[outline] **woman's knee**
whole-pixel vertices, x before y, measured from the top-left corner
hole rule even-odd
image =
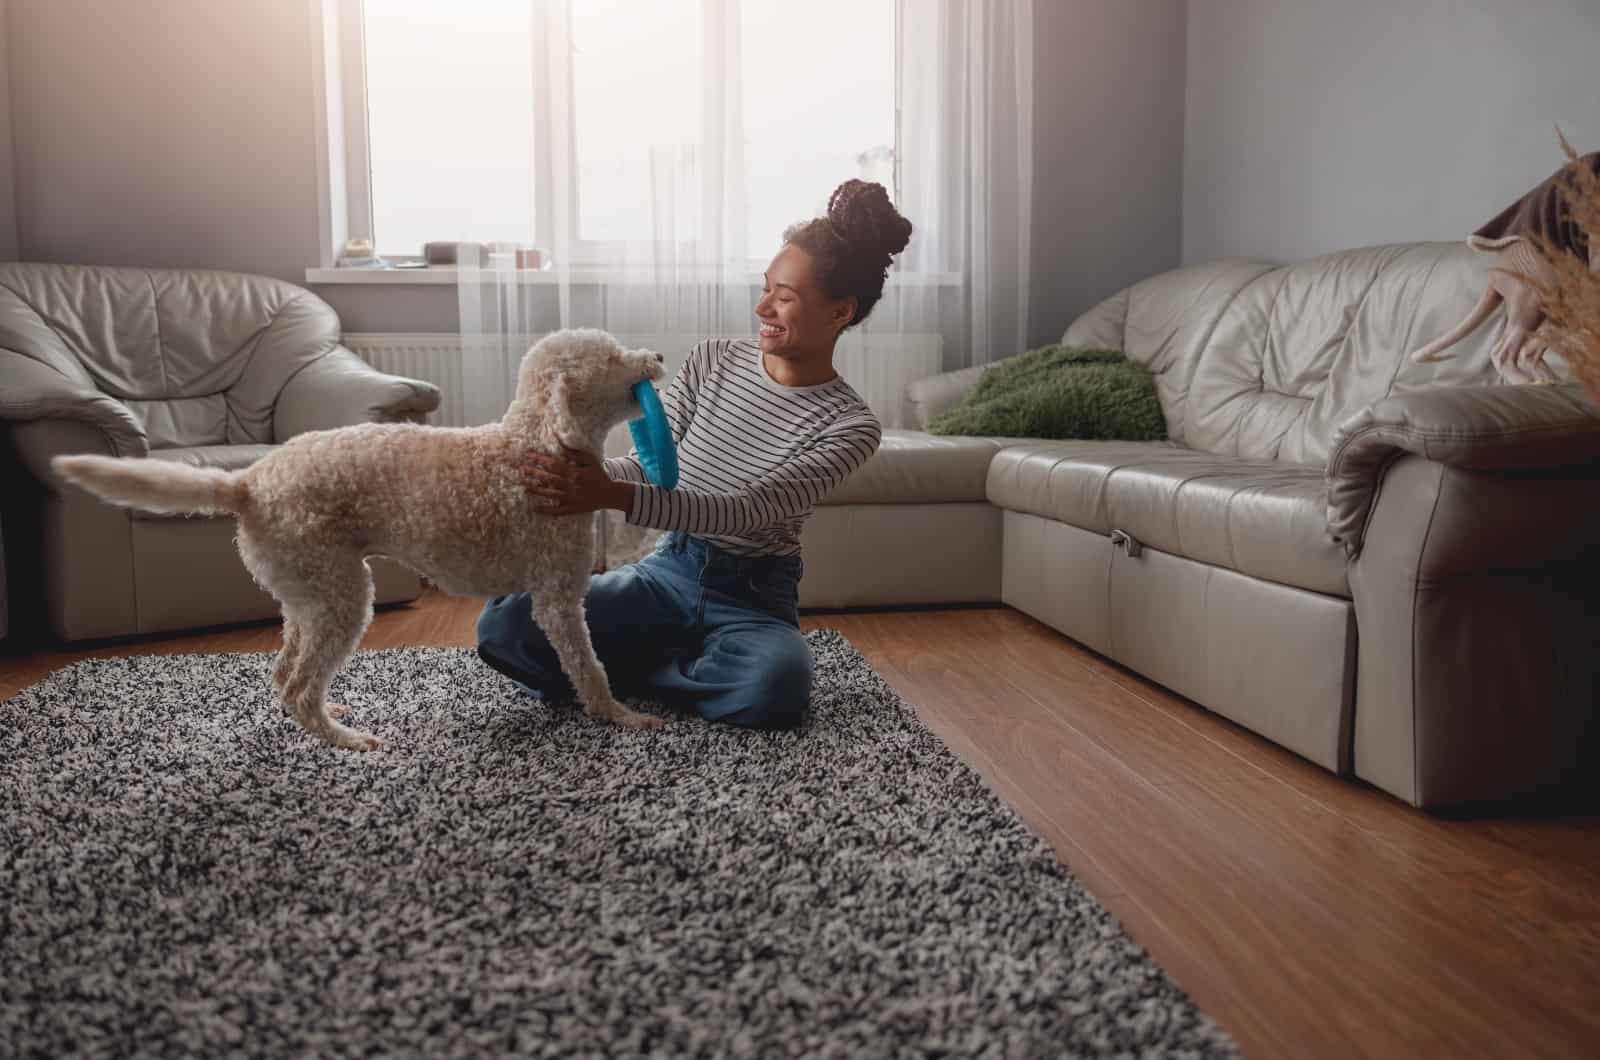
[[[540,699],[558,698],[570,695],[571,691],[547,638],[541,629],[532,619],[531,601],[527,593],[494,598],[485,605],[477,624],[477,655],[488,666],[519,685],[523,690]]]
[[[498,655],[524,650],[532,637],[542,637],[542,633],[532,619],[531,600],[527,593],[517,593],[491,599],[487,602],[478,619],[476,630],[478,645]]]
[[[810,701],[812,677],[812,660],[809,650],[801,640],[800,651],[790,650],[766,659],[741,692],[742,706],[718,719],[741,727],[775,730],[793,728],[801,724]]]

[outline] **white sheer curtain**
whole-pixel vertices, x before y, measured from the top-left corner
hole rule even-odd
[[[944,369],[963,368],[1023,351],[1028,329],[1033,175],[1032,0],[901,0],[897,30],[899,107],[897,204],[917,229],[886,289],[885,302],[863,326],[869,335],[937,330],[945,340]]]
[[[531,7],[534,144],[534,223],[517,244],[540,252],[542,269],[507,243],[458,270],[467,422],[497,419],[509,401],[517,364],[531,341],[561,327],[596,326],[665,353],[671,371],[693,343],[703,338],[752,336],[762,268],[778,248],[782,226],[821,213],[835,184],[854,176],[883,181],[916,230],[873,316],[841,341],[836,365],[890,427],[901,425],[901,391],[910,379],[1019,352],[1026,335],[1032,169],[1032,0],[761,0],[527,0]],[[799,203],[782,197],[799,174],[816,185]],[[871,101],[885,100],[881,122]]]
[[[629,343],[660,349],[673,370],[691,344],[705,337],[749,335],[754,281],[747,249],[739,91],[741,56],[738,0],[676,0],[632,7],[633,17],[618,27],[613,4],[581,0],[528,0],[532,8],[535,154],[554,162],[536,167],[534,226],[518,243],[491,245],[476,267],[465,263],[458,270],[467,422],[494,420],[504,412],[523,352],[541,335],[564,327],[601,327]],[[609,71],[602,61],[574,61],[610,50],[637,57],[653,30],[683,36],[684,24],[701,28],[674,51],[666,49],[641,66]],[[632,38],[607,40],[621,29]]]

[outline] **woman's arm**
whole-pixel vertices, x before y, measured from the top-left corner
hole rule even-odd
[[[807,511],[871,457],[881,441],[881,429],[874,418],[847,420],[820,437],[812,446],[783,466],[731,493],[712,493],[683,488],[667,490],[647,483],[612,479],[607,472],[611,462],[602,465],[590,455],[569,450],[565,461],[533,454],[525,477],[530,491],[543,499],[542,509],[553,514],[578,514],[603,509],[621,510],[633,525],[698,534],[738,535],[787,521]]]
[[[609,506],[625,512],[629,523],[650,528],[700,534],[739,536],[760,528],[784,523],[812,509],[825,496],[871,457],[877,448],[882,434],[875,421],[850,421],[828,432],[791,461],[733,493],[712,493],[683,488],[668,490],[646,483],[614,483],[621,488],[608,497]]]

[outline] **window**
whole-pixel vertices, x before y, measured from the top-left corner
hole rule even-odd
[[[530,9],[527,0],[365,0],[364,20],[367,115],[373,234],[380,253],[418,255],[429,240],[489,241],[514,238],[533,229],[534,127]]]
[[[328,0],[342,5],[340,40],[363,59],[359,69],[344,58],[345,120],[357,149],[347,150],[351,235],[357,235],[368,211],[371,237],[384,256],[418,255],[428,241],[531,241],[546,251],[565,245],[574,263],[605,264],[638,244],[694,245],[718,232],[717,258],[765,261],[787,224],[820,212],[829,189],[854,175],[893,185],[896,116],[894,0],[518,0]]]
[[[639,190],[654,185],[670,196],[688,181],[698,186],[709,132],[703,128],[706,85],[701,0],[640,3],[635,0],[577,0],[572,5],[574,146],[576,175],[577,239],[582,243],[614,243],[647,238],[651,211],[639,198]],[[674,210],[677,227],[663,237],[692,241],[702,237],[700,210]]]

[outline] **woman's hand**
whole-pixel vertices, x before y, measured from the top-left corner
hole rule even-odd
[[[591,454],[580,450],[564,449],[564,457],[529,451],[522,463],[523,481],[540,511],[557,515],[581,514],[609,508],[627,512],[631,506],[632,490],[628,483],[615,481],[609,478],[600,462]]]

